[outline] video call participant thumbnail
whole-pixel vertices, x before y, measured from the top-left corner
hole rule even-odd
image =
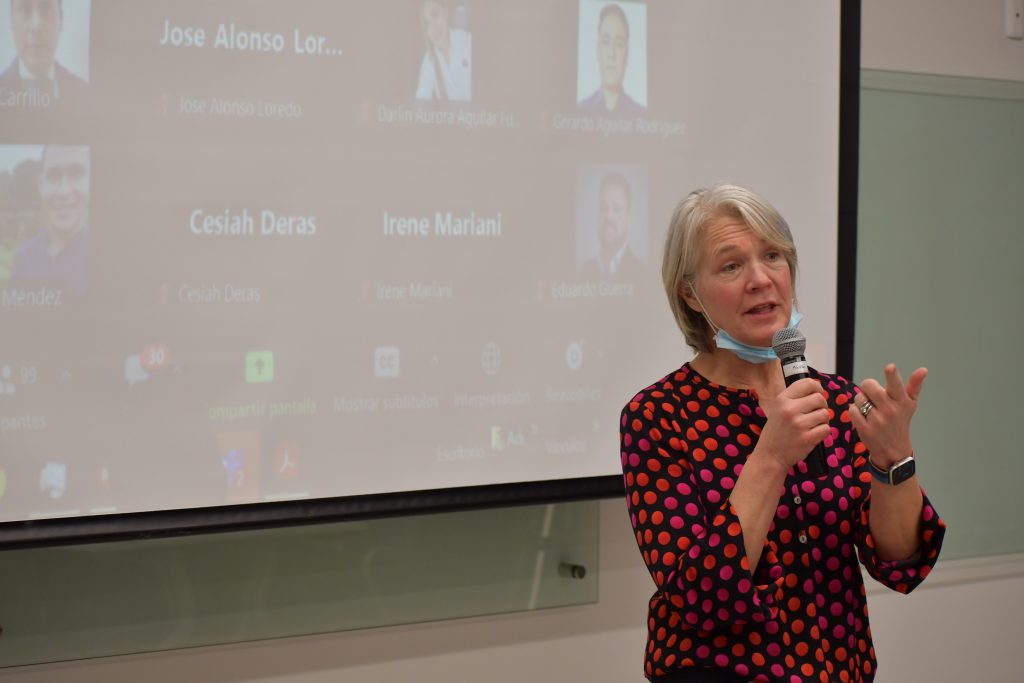
[[[620,5],[615,3],[602,6],[598,19],[596,41],[596,70],[600,80],[600,85],[593,94],[579,101],[578,106],[583,109],[601,112],[628,114],[646,112],[646,107],[628,94],[625,90],[630,51],[630,26],[626,13]],[[592,66],[581,57],[579,73],[580,89],[593,73]],[[581,7],[581,24],[585,19],[585,14]],[[585,40],[581,29],[581,46]]]
[[[43,148],[41,169],[38,178],[39,208],[39,232],[15,249],[10,282],[16,286],[44,284],[60,288],[69,294],[79,296],[85,292],[90,180],[90,161],[89,148],[84,146],[48,146]]]
[[[65,31],[64,0],[10,0],[10,24],[16,56],[0,74],[0,87],[15,90],[21,90],[35,86],[58,102],[80,102],[89,88],[87,81],[62,64],[57,57],[60,38]],[[88,12],[86,8],[84,25],[68,26],[67,31],[86,31],[85,45],[88,45]],[[80,73],[85,69],[77,68]]]
[[[35,234],[38,214],[38,177],[41,164],[37,155],[27,158],[21,158],[15,153],[14,158],[17,160],[8,171],[0,172],[0,241],[0,286],[7,284],[11,278],[15,249],[31,236]],[[10,151],[11,147],[0,146],[0,156],[6,149]]]
[[[637,276],[644,263],[633,251],[630,245],[632,206],[632,191],[629,181],[620,173],[612,172],[602,177],[597,195],[597,222],[596,226],[597,248],[596,253],[581,266],[580,272],[587,277],[596,278],[602,277],[629,280]]]
[[[420,23],[425,46],[425,51],[421,64],[416,95],[417,100],[462,101],[471,101],[471,35],[464,27],[464,7],[449,10],[447,3],[442,0],[424,0],[420,7]]]

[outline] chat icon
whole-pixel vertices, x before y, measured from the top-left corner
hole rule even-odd
[[[137,354],[126,357],[125,363],[125,379],[129,385],[129,387],[133,387],[135,383],[147,380],[149,375],[144,369],[141,356]]]

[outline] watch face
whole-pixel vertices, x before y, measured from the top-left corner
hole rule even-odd
[[[892,484],[897,485],[914,476],[916,469],[915,459],[911,458],[895,467],[891,472]]]

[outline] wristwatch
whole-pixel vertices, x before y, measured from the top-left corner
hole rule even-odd
[[[914,476],[916,469],[915,460],[913,454],[896,463],[886,470],[879,468],[868,458],[869,468],[875,480],[882,483],[894,486],[904,482]]]

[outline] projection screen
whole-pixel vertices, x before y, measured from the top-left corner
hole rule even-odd
[[[288,0],[6,0],[0,4],[0,328],[0,522],[78,518],[562,480],[620,474],[616,419],[631,395],[692,357],[670,315],[660,277],[662,244],[672,208],[691,189],[722,180],[748,185],[774,202],[790,223],[800,254],[798,293],[812,364],[830,372],[835,360],[840,10],[838,1],[658,0],[639,2],[520,0]]]

